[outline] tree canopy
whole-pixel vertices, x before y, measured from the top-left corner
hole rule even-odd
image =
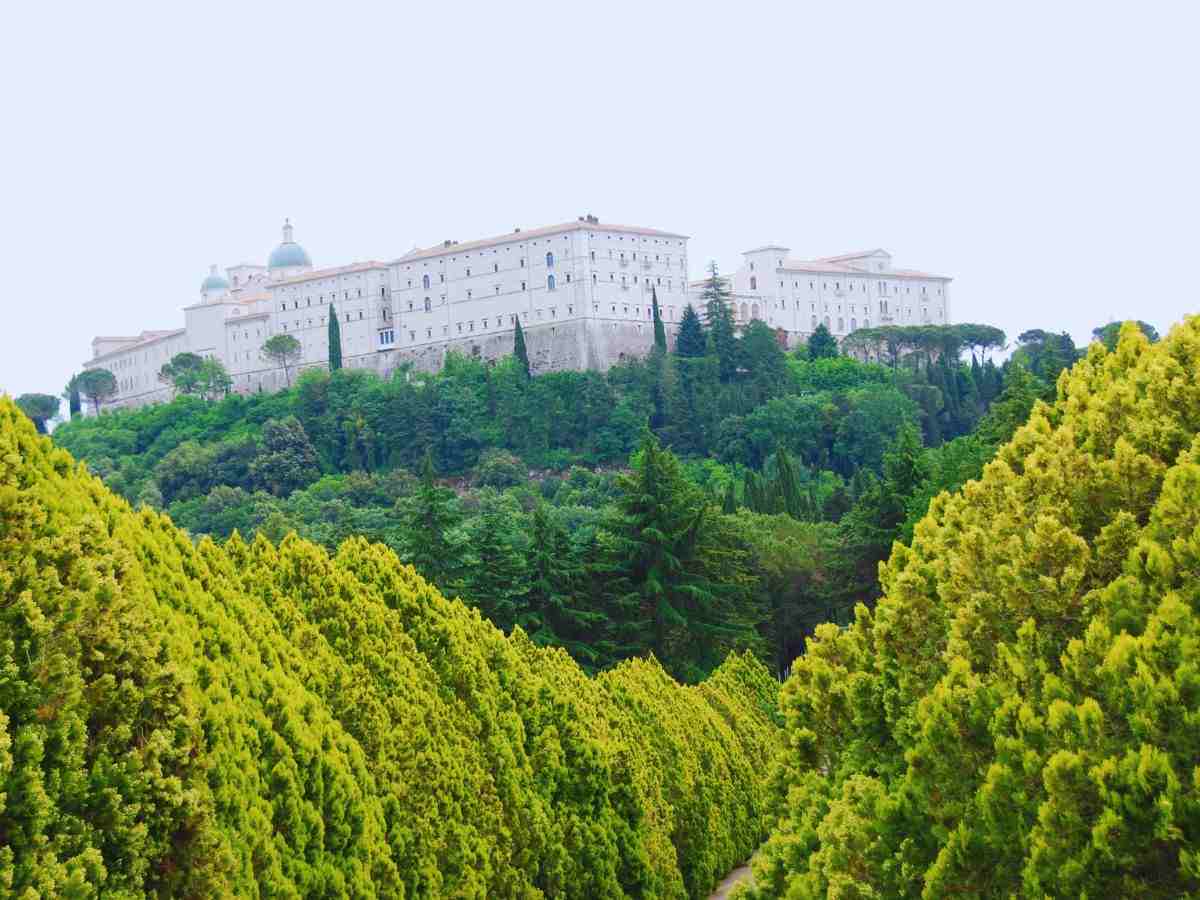
[[[46,433],[46,421],[57,415],[62,402],[58,396],[34,393],[28,393],[17,396],[15,403],[34,423],[38,432],[42,434]]]
[[[1200,319],[1190,318],[1155,346],[1131,323],[1112,353],[1097,342],[1060,382],[1052,406],[1041,402],[975,482],[935,499],[915,528],[911,546],[897,544],[879,575],[884,596],[873,610],[860,606],[850,629],[820,626],[782,691],[790,742],[774,781],[777,831],[757,860],[755,897],[878,896],[1194,896],[1200,889],[1200,780],[1200,700],[1196,664],[1200,638],[1200,505]]]
[[[354,537],[333,555],[297,537],[195,543],[160,513],[130,508],[36,431],[10,401],[0,397],[0,580],[9,602],[0,605],[0,835],[0,865],[5,891],[19,896],[656,897],[704,897],[727,870],[748,856],[762,838],[766,774],[778,744],[774,681],[749,655],[732,655],[700,686],[680,687],[652,660],[635,660],[590,679],[560,650],[537,647],[519,627],[508,637],[467,607],[444,597],[385,547]]]

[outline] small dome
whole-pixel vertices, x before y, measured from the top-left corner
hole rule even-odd
[[[229,289],[229,283],[218,271],[216,265],[211,265],[209,274],[202,283],[201,288],[201,292],[222,291]]]
[[[311,260],[304,248],[295,242],[292,237],[292,227],[286,219],[283,229],[283,242],[273,250],[268,259],[268,268],[273,269],[300,267],[311,267]]]

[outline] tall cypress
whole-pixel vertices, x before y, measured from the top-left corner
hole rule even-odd
[[[342,367],[342,349],[340,335],[340,328],[335,307],[331,304],[329,313],[328,330],[328,352],[329,368],[331,372],[338,370]]]
[[[515,322],[514,337],[514,355],[524,372],[526,377],[531,377],[531,370],[523,331],[518,314]]]
[[[652,309],[655,347],[664,352],[667,350],[667,341],[665,329],[661,316],[656,293],[656,288],[652,286]]]

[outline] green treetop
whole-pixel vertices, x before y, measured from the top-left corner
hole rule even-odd
[[[271,336],[262,345],[261,354],[268,361],[279,367],[283,368],[287,385],[291,385],[290,369],[300,358],[302,351],[302,347],[299,341],[290,334],[283,333]]]
[[[738,363],[738,349],[733,316],[731,308],[731,294],[727,280],[721,277],[715,262],[709,264],[709,275],[701,294],[706,313],[709,344],[709,351],[719,360],[719,373],[721,382],[730,382],[736,377]]]
[[[328,363],[330,372],[342,369],[342,348],[340,332],[340,328],[335,307],[331,304],[329,313],[328,326]]]
[[[33,393],[19,395],[14,402],[34,423],[38,433],[43,434],[47,433],[46,422],[58,414],[61,402],[59,397],[52,395]]]
[[[692,304],[688,303],[684,308],[676,338],[675,352],[678,356],[688,358],[696,358],[704,356],[706,352],[706,338],[700,318]]]
[[[657,349],[663,352],[667,351],[667,341],[664,323],[661,317],[659,305],[657,299],[656,288],[652,285],[652,310],[654,334],[654,344]]]
[[[838,357],[840,353],[837,341],[825,325],[821,322],[807,340],[808,357],[812,360]]]
[[[531,369],[525,340],[519,314],[515,317],[514,336],[514,356],[527,379],[531,376]]]

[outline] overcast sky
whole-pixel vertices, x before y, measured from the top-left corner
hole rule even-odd
[[[732,269],[744,249],[777,241],[802,258],[884,246],[898,265],[952,275],[952,318],[999,325],[1012,337],[1030,327],[1069,331],[1082,341],[1094,326],[1114,318],[1140,317],[1163,329],[1200,307],[1196,273],[1200,5],[1193,3],[921,3],[558,3],[549,4],[12,3],[1,16],[0,250],[5,290],[0,326],[0,390],[57,392],[89,353],[92,336],[180,326],[210,263],[265,262],[286,215],[317,266],[391,257],[448,238],[464,240],[596,214],[602,220],[689,233],[692,275],[711,258]]]

